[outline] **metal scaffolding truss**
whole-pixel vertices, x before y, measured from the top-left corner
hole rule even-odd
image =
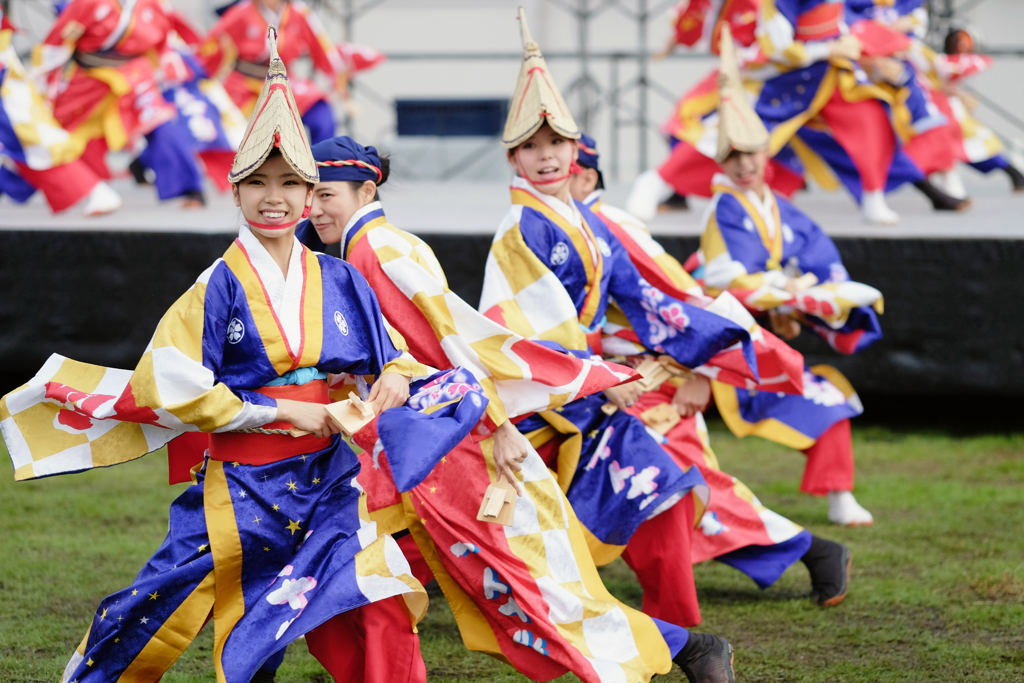
[[[648,168],[648,152],[652,133],[657,135],[658,121],[652,121],[652,97],[673,104],[680,94],[679,88],[667,86],[652,78],[650,71],[651,50],[650,33],[652,19],[659,22],[676,0],[536,0],[567,14],[575,24],[576,48],[571,50],[544,52],[549,61],[576,64],[576,76],[565,85],[564,92],[583,130],[607,130],[606,156],[610,178],[618,178],[620,171],[622,135],[631,131],[635,138],[637,162],[640,169]],[[943,39],[951,29],[967,26],[969,13],[987,0],[926,0],[930,23],[927,43],[941,50]],[[307,0],[323,18],[341,27],[341,39],[352,42],[358,39],[358,21],[388,0]],[[630,25],[635,38],[631,49],[614,51],[594,49],[591,37],[593,21],[608,13],[616,13]],[[518,61],[522,55],[518,50],[501,52],[388,52],[388,59],[393,62],[490,61]],[[52,19],[52,0],[0,0],[15,22],[29,23],[32,40],[42,39],[38,29]],[[1024,134],[1024,120],[977,90],[965,86],[990,110]],[[393,100],[376,92],[362,80],[354,85],[361,96],[383,107],[393,107]],[[997,57],[1024,57],[1024,46],[983,46],[981,52]],[[681,50],[669,56],[669,60],[707,59],[708,55]],[[346,130],[352,130],[353,121],[346,121]],[[443,90],[444,83],[438,83],[438,91]]]
[[[677,0],[539,0],[566,12],[576,22],[577,48],[570,51],[544,51],[547,60],[576,62],[577,76],[567,84],[563,91],[572,106],[581,127],[586,130],[594,129],[599,116],[605,115],[610,132],[607,149],[609,175],[616,180],[620,172],[620,146],[623,129],[633,129],[635,133],[638,164],[641,169],[648,167],[648,144],[652,133],[657,134],[658,124],[649,115],[652,96],[673,104],[681,93],[653,79],[650,74],[649,66],[652,55],[649,39],[651,21],[660,19]],[[969,25],[968,13],[987,0],[926,0],[929,17],[929,31],[926,41],[934,48],[940,49],[949,30]],[[633,25],[635,40],[633,48],[626,51],[593,50],[590,33],[593,20],[606,12],[616,12]],[[387,0],[309,0],[318,10],[340,22],[345,40],[355,40],[356,23],[362,16],[383,4]],[[443,61],[519,60],[522,54],[518,51],[476,53],[454,52],[389,52],[390,61]],[[1024,134],[1024,120],[975,89],[964,86],[987,107]],[[982,53],[997,57],[1024,57],[1024,46],[983,46]],[[385,106],[390,104],[387,99],[359,83],[360,94]],[[678,50],[668,60],[706,59],[708,55]],[[594,75],[602,66],[608,70],[603,86]],[[628,69],[631,74],[624,79],[622,73]]]

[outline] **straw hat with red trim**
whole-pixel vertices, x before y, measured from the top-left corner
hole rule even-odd
[[[271,56],[268,74],[250,119],[242,142],[235,157],[229,176],[230,182],[237,183],[251,174],[262,165],[274,148],[280,149],[281,154],[294,171],[309,183],[316,183],[319,179],[318,171],[288,79],[286,68],[277,51],[277,28],[271,25],[268,29],[268,40]]]
[[[770,142],[769,132],[751,105],[740,75],[736,55],[736,51],[729,27],[726,23],[722,28],[720,45],[719,94],[720,99],[718,108],[719,116],[718,148],[715,159],[720,163],[726,159],[732,151],[751,153],[767,150]]]
[[[525,9],[519,6],[519,19],[524,49],[523,62],[503,134],[502,143],[505,148],[512,149],[526,141],[546,122],[558,134],[573,140],[579,139],[581,133],[547,67],[538,45],[532,38],[527,25]]]

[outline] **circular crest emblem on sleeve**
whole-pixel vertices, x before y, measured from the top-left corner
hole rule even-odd
[[[231,344],[237,344],[243,339],[245,332],[244,324],[242,322],[239,318],[235,317],[229,322],[227,329],[227,341]]]
[[[607,242],[602,237],[598,237],[597,240],[598,244],[598,248],[601,254],[606,258],[611,257],[612,253],[611,249]]]
[[[344,317],[339,311],[335,311],[334,316],[334,320],[340,332],[344,336],[348,336],[349,330],[346,319]]]
[[[569,256],[569,247],[563,242],[558,242],[553,247],[550,254],[550,262],[556,266],[561,265],[566,262]]]

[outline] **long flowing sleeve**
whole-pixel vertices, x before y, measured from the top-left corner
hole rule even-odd
[[[129,461],[157,449],[185,431],[225,431],[262,425],[277,419],[274,400],[249,391],[234,392],[218,378],[217,369],[233,325],[224,314],[228,302],[223,297],[226,266],[219,260],[164,314],[151,341],[134,371],[105,368],[53,355],[28,383],[0,399],[0,426],[19,480],[77,471]]]
[[[715,355],[738,342],[742,343],[745,359],[756,380],[757,366],[749,332],[741,326],[725,318],[685,303],[658,289],[645,280],[630,259],[626,250],[616,238],[609,243],[610,253],[606,260],[606,268],[610,268],[609,295],[629,321],[640,342],[649,350],[667,354],[686,367],[695,368],[705,364]]]

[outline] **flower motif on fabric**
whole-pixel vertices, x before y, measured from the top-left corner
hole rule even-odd
[[[339,311],[335,311],[334,316],[334,320],[340,332],[343,336],[347,336],[349,332],[349,328],[346,320],[344,316]]]
[[[297,579],[285,579],[279,588],[267,595],[266,600],[270,603],[276,605],[288,604],[294,611],[305,608],[309,601],[305,595],[316,587],[317,582],[314,577],[301,577]]]
[[[729,531],[729,527],[723,524],[718,518],[717,512],[705,511],[699,526],[702,532],[706,536],[715,536]]]
[[[408,405],[416,410],[421,411],[440,404],[462,399],[470,392],[476,392],[482,395],[482,389],[471,372],[461,366],[417,387],[408,401]],[[474,405],[481,405],[474,401]]]
[[[626,488],[626,480],[633,476],[635,469],[631,466],[621,467],[616,459],[608,466],[608,471],[612,487],[616,494],[620,493]]]
[[[512,617],[513,616],[517,617],[524,623],[531,623],[531,618],[526,613],[518,604],[511,595],[505,605],[500,606],[498,611],[503,615]]]
[[[245,330],[244,325],[240,319],[236,317],[231,320],[227,328],[227,341],[231,344],[237,344],[244,338]]]
[[[604,461],[611,455],[611,451],[607,444],[609,440],[613,435],[615,431],[615,426],[610,426],[605,429],[601,439],[596,447],[592,456],[585,469],[590,470],[594,469],[600,461]]]
[[[847,403],[846,396],[833,384],[826,379],[819,377],[808,371],[804,371],[804,398],[810,400],[817,405],[821,405],[830,407],[840,405]]]
[[[483,587],[485,598],[491,600],[498,598],[499,595],[511,595],[512,590],[510,585],[502,581],[500,575],[493,569],[488,567],[484,569],[483,580]]]
[[[650,495],[658,488],[658,484],[654,480],[660,473],[660,468],[653,466],[648,466],[639,473],[632,477],[630,481],[630,488],[627,494],[627,499],[633,499],[641,495]]]
[[[468,556],[470,554],[477,554],[481,551],[478,547],[471,543],[457,542],[452,545],[450,550],[455,556],[460,558]]]
[[[513,633],[513,641],[519,644],[531,647],[536,651],[545,656],[548,656],[548,648],[546,640],[536,637],[532,632],[525,630],[520,630]]]
[[[653,346],[653,350],[663,351],[660,345],[664,341],[673,337],[678,333],[683,331],[690,325],[690,319],[685,313],[681,303],[668,297],[664,293],[650,285],[645,279],[641,278],[638,283],[641,289],[641,304],[646,312],[646,318],[649,325],[649,341]]]
[[[564,264],[568,259],[570,251],[565,242],[559,242],[555,244],[550,253],[549,259],[552,265],[557,266]]]

